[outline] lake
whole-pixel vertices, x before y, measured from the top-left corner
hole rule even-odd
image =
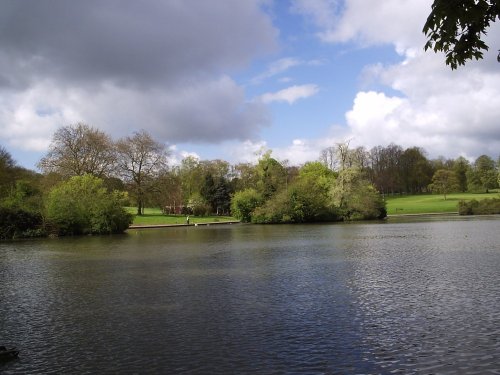
[[[0,345],[16,345],[21,351],[18,359],[0,364],[1,374],[138,374],[147,373],[180,374],[430,374],[500,374],[500,217],[468,218],[389,220],[383,223],[365,223],[302,225],[224,225],[142,230],[132,230],[126,235],[0,242]]]

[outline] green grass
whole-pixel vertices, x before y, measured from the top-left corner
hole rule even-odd
[[[186,224],[186,215],[166,215],[162,214],[161,210],[157,208],[145,208],[144,215],[140,216],[136,215],[137,208],[133,207],[126,207],[127,211],[135,215],[133,220],[133,225],[154,225],[177,224]],[[202,217],[189,215],[190,224],[195,224],[211,222],[217,222],[236,221],[235,217],[225,216],[204,216]]]
[[[459,193],[455,194],[448,194],[445,201],[443,195],[434,194],[424,195],[396,196],[387,196],[386,198],[388,215],[405,214],[438,213],[458,212],[458,201],[463,200],[468,201],[474,199],[479,200],[487,198],[499,197],[498,193],[483,194],[465,193]]]

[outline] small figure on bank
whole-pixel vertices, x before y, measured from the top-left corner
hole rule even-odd
[[[188,226],[189,225],[190,219],[188,215],[186,218],[186,222]]]

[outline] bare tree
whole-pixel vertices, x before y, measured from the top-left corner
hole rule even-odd
[[[79,124],[59,128],[54,134],[47,155],[42,158],[38,164],[43,173],[55,172],[66,177],[77,175],[91,174],[99,177],[103,177],[109,175],[113,168],[115,160],[115,155],[113,143],[110,137],[103,132],[84,123],[77,123]]]
[[[145,130],[141,130],[132,136],[121,139],[116,143],[117,161],[117,168],[121,176],[126,182],[131,184],[137,199],[137,214],[141,216],[144,212],[144,206],[145,196],[157,176],[164,172],[167,166],[167,158],[169,154],[165,145],[154,140]]]
[[[321,163],[330,169],[330,170],[335,171],[338,169],[338,162],[335,147],[331,146],[324,149],[320,152],[320,157],[319,159]]]

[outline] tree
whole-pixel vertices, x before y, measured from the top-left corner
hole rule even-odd
[[[259,177],[257,184],[258,190],[263,196],[265,199],[269,199],[273,195],[281,189],[286,187],[287,181],[287,175],[286,170],[280,162],[271,157],[271,151],[266,151],[257,164],[257,170]]]
[[[467,190],[467,174],[470,169],[470,164],[468,160],[461,156],[454,161],[453,166],[453,170],[457,179],[459,190],[459,191],[464,192],[468,191]]]
[[[123,179],[131,185],[137,204],[137,214],[142,216],[143,212],[146,194],[152,188],[152,184],[155,178],[165,171],[167,163],[168,152],[165,145],[154,140],[145,130],[141,130],[130,137],[123,138],[116,143],[117,161],[118,170]]]
[[[459,184],[455,174],[453,171],[442,169],[438,169],[434,174],[432,178],[432,182],[429,186],[431,190],[439,193],[444,195],[444,200],[446,200],[446,196],[448,192],[454,191],[459,189]]]
[[[465,65],[465,61],[474,59],[478,60],[483,58],[483,51],[487,51],[488,47],[482,39],[487,32],[488,27],[500,17],[500,0],[434,0],[431,11],[423,28],[424,33],[428,39],[425,45],[425,50],[431,49],[436,52],[440,51],[446,53],[446,64],[455,69],[461,65]]]
[[[98,234],[120,233],[127,229],[131,221],[131,215],[124,210],[123,205],[127,198],[126,193],[117,191],[109,192],[105,186],[103,180],[87,173],[83,176],[74,176],[54,188],[49,194],[47,204],[47,219],[57,230],[60,235]]]
[[[179,169],[179,173],[181,181],[182,186],[183,198],[186,203],[193,194],[200,192],[204,180],[203,171],[202,167],[198,158],[191,156],[186,156],[182,161]]]
[[[490,157],[486,155],[482,155],[477,158],[467,176],[469,185],[469,190],[475,191],[484,190],[487,194],[490,189],[494,189],[498,186],[497,181],[497,173],[494,160]]]
[[[340,172],[335,183],[330,190],[332,204],[340,210],[340,215],[346,220],[368,219],[383,218],[386,216],[386,210],[385,203],[382,197],[373,185],[363,177],[363,174],[356,168],[348,168]]]
[[[235,193],[231,201],[231,214],[236,218],[244,222],[250,222],[252,218],[252,213],[255,208],[261,204],[262,200],[261,196],[254,188],[250,188],[245,190],[241,191]]]
[[[103,132],[84,123],[77,123],[79,124],[59,128],[54,134],[48,153],[39,161],[38,166],[45,174],[54,172],[66,177],[77,175],[91,174],[100,177],[108,176],[113,169],[115,161],[115,152],[113,143],[110,137]]]
[[[418,147],[412,147],[406,149],[401,156],[400,165],[400,174],[403,188],[405,192],[413,194],[423,192],[428,186],[432,179],[433,171],[432,166],[425,155],[425,151]]]
[[[370,152],[370,178],[377,189],[382,192],[382,194],[402,192],[402,160],[403,150],[399,145],[391,144],[386,147],[378,146],[373,148]]]

